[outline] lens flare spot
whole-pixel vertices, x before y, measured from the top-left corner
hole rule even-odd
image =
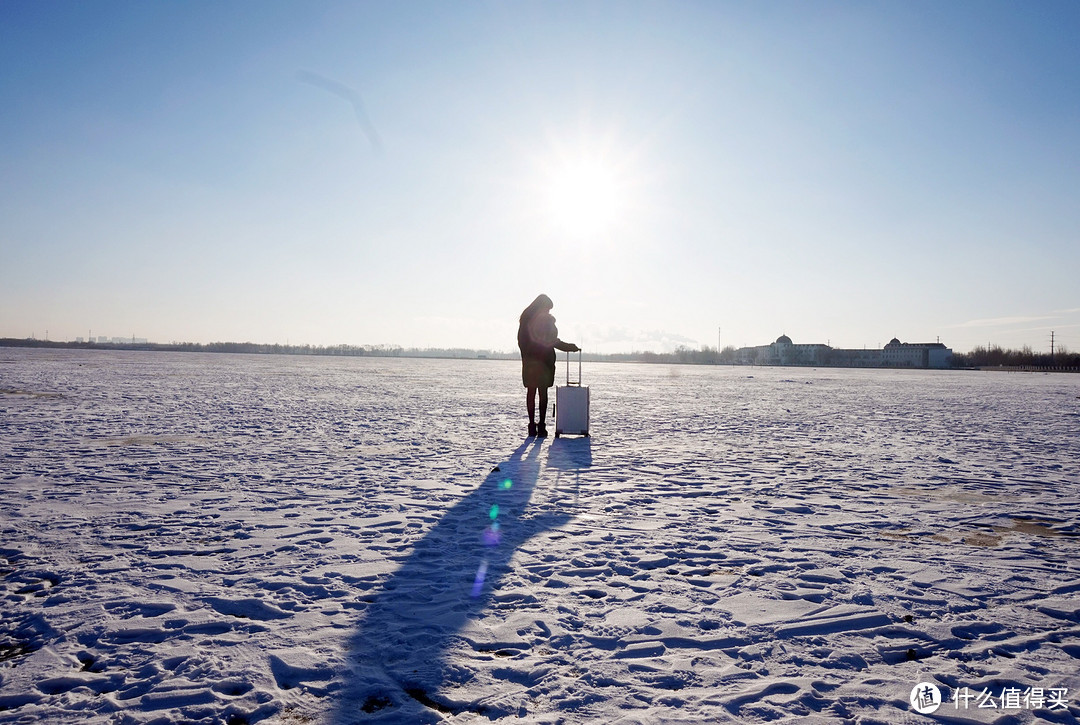
[[[501,488],[505,490],[511,488],[513,484],[511,479],[505,479],[501,484]]]
[[[489,512],[489,517],[493,520],[497,519],[499,512],[499,508],[498,504],[493,504]]]
[[[486,546],[491,547],[497,546],[501,541],[501,536],[498,523],[494,523],[486,529],[483,534],[483,542]]]
[[[478,568],[471,592],[471,596],[474,598],[479,596],[482,592],[488,566],[488,562],[486,560],[481,562]]]

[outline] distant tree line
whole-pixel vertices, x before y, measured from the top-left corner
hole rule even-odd
[[[277,354],[300,355],[451,358],[495,358],[516,359],[518,354],[459,348],[408,348],[392,345],[374,345],[362,346],[343,344],[326,346],[320,345],[290,345],[243,342],[220,342],[202,343],[182,342],[160,343],[131,343],[63,342],[29,339],[0,338],[0,346],[116,350],[129,350],[248,354]]]
[[[637,351],[628,353],[598,354],[583,353],[583,358],[590,361],[611,362],[630,362],[653,363],[713,365],[720,364],[734,364],[736,359],[736,348],[728,345],[718,352],[717,348],[705,346],[699,349],[692,348],[685,346],[678,346],[673,352],[665,353],[657,353],[646,351]]]
[[[478,358],[517,357],[512,355],[483,350],[477,350],[461,348],[409,348],[393,345],[372,345],[362,346],[343,344],[326,346],[318,345],[292,345],[253,343],[214,342],[205,344],[197,343],[152,344],[153,349],[189,352],[216,352],[250,354],[273,354],[339,356],[408,357],[435,358]]]
[[[60,342],[30,339],[0,338],[0,346],[120,350],[167,351],[183,352],[349,356],[515,360],[520,357],[516,350],[511,352],[457,348],[408,348],[391,345],[360,346],[343,344],[327,346],[224,342],[200,343],[183,342],[161,343],[135,343]],[[1060,346],[1054,354],[1033,352],[1029,346],[1014,350],[992,346],[978,347],[967,353],[953,353],[952,366],[956,368],[996,367],[1080,370],[1080,355]],[[645,351],[609,354],[583,353],[584,360],[595,362],[623,362],[712,365],[736,363],[736,348],[729,346],[720,349],[704,346],[699,349],[680,346],[670,353],[657,353]]]
[[[442,358],[461,359],[519,359],[518,351],[498,351],[463,348],[421,348],[390,345],[291,345],[244,342],[225,342],[195,343],[191,342],[145,343],[62,342],[30,339],[0,338],[0,346],[88,349],[250,354],[277,354],[300,355]],[[583,359],[596,362],[632,362],[688,364],[714,364],[734,362],[735,347],[728,347],[718,354],[715,348],[704,347],[698,350],[682,346],[670,353],[636,352],[611,354],[583,353]]]
[[[1057,348],[1052,356],[1049,352],[1036,353],[1027,345],[1018,350],[1007,349],[994,345],[976,347],[968,353],[953,353],[953,367],[1021,367],[1052,369],[1056,368],[1067,369],[1080,369],[1080,353],[1073,353],[1063,346]]]

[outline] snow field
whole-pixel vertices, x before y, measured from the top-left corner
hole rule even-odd
[[[931,718],[950,722],[1074,722],[1080,714],[1080,377],[921,371],[585,365],[585,384],[592,386],[592,438],[526,439],[518,365],[509,362],[133,353],[0,349],[0,722],[160,723],[621,722],[922,722],[907,698],[919,681],[950,689],[1067,688],[1062,706],[989,709],[945,704]]]

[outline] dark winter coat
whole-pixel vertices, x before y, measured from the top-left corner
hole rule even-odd
[[[565,343],[559,339],[554,317],[545,311],[535,313],[531,318],[522,319],[519,325],[518,336],[518,344],[522,360],[522,381],[524,387],[550,388],[554,383],[556,356],[555,349],[571,351],[576,348],[570,343]]]

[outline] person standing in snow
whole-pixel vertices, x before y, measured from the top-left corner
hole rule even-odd
[[[527,391],[526,400],[529,418],[528,436],[546,437],[548,433],[545,424],[548,399],[548,390],[554,383],[556,356],[555,348],[568,352],[576,352],[580,349],[576,344],[564,342],[559,339],[554,317],[549,313],[554,304],[546,294],[540,294],[522,313],[519,319],[518,341],[522,362],[522,382]],[[539,391],[539,422],[536,421],[536,399]]]

